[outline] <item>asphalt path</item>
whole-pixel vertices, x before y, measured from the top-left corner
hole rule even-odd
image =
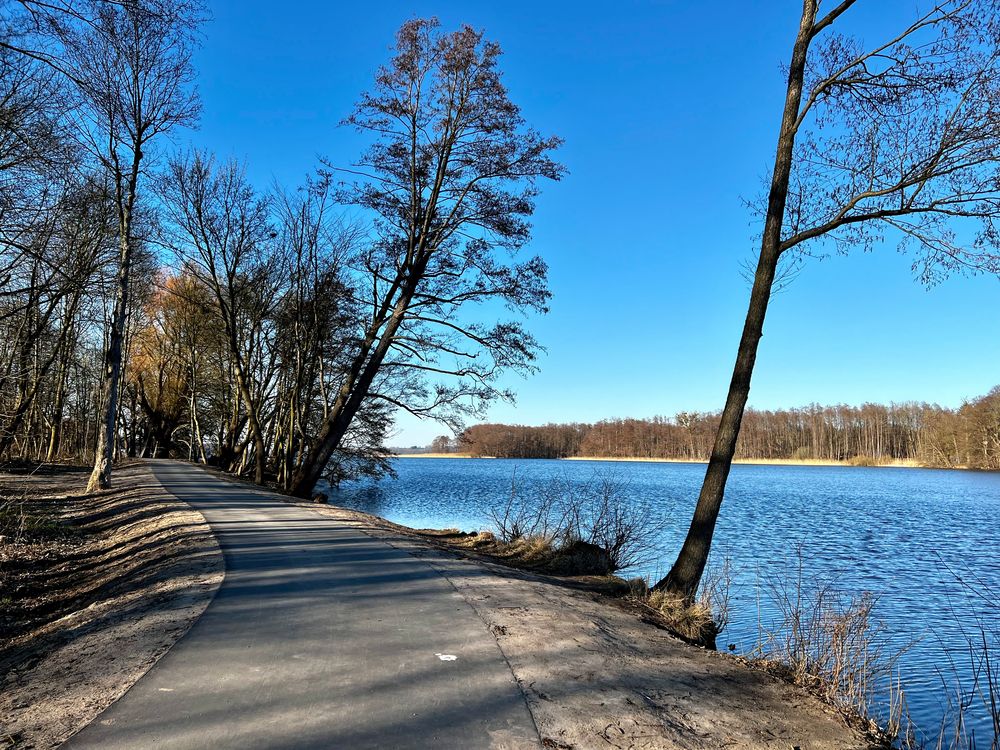
[[[220,479],[192,465],[169,461],[153,461],[152,471],[166,489],[205,515],[225,555],[226,576],[214,600],[188,633],[129,691],[62,747],[71,749],[220,748],[489,748],[517,750],[541,747],[536,728],[507,663],[489,629],[451,584],[428,564],[384,542],[307,507],[291,505],[266,492]]]

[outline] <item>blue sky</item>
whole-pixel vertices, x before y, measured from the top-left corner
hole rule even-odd
[[[496,406],[490,419],[527,424],[663,414],[722,407],[750,290],[740,267],[753,254],[754,218],[741,200],[755,196],[770,168],[783,93],[780,65],[788,56],[801,8],[799,0],[760,3],[620,2],[294,2],[216,0],[197,61],[204,111],[200,129],[176,139],[244,160],[259,187],[296,184],[317,165],[320,156],[345,165],[360,151],[356,135],[338,124],[387,58],[394,31],[407,18],[437,15],[448,29],[464,22],[486,30],[506,50],[502,67],[512,97],[533,127],[566,139],[560,155],[570,172],[563,182],[546,185],[538,203],[531,251],[549,262],[552,312],[530,321],[530,328],[547,348],[536,376],[508,381],[519,392],[518,407]],[[796,281],[771,305],[755,373],[750,405],[765,408],[820,403],[921,400],[954,406],[1000,383],[1000,337],[996,336],[1000,288],[997,278],[953,278],[928,291],[912,278],[909,259],[891,246],[808,262]],[[896,26],[894,13],[913,4],[868,1],[847,20],[852,30],[874,39]],[[404,417],[392,445],[425,444],[443,428]]]

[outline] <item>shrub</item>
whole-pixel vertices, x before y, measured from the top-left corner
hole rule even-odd
[[[891,680],[899,657],[908,649],[891,647],[885,624],[874,617],[878,598],[870,592],[847,594],[822,581],[805,582],[803,572],[803,549],[797,549],[798,568],[796,573],[770,581],[768,594],[777,614],[776,621],[765,623],[762,615],[758,615],[759,628],[758,643],[752,657],[760,661],[779,666],[787,678],[814,691],[849,716],[859,717],[873,734],[885,739],[872,717],[875,699],[881,688]],[[899,722],[895,711],[885,720],[894,733]]]
[[[878,461],[874,457],[860,454],[850,457],[848,460],[849,465],[859,467],[873,467],[878,465]]]
[[[526,490],[518,483],[516,473],[512,479],[510,491],[503,501],[487,508],[487,513],[497,537],[502,543],[511,544],[523,539],[539,539],[552,545],[556,554],[568,559],[586,549],[580,543],[601,549],[606,555],[607,565],[598,562],[593,549],[586,553],[590,560],[583,567],[591,569],[607,567],[608,574],[643,563],[659,528],[647,502],[627,497],[627,486],[612,476],[596,473],[584,486],[575,486],[568,482],[553,481],[534,485]]]

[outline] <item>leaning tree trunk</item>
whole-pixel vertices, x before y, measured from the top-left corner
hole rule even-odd
[[[383,331],[372,350],[374,327],[370,338],[355,360],[351,376],[345,381],[335,402],[329,413],[319,438],[306,459],[293,476],[289,492],[296,497],[309,498],[322,475],[333,453],[339,446],[350,426],[352,421],[367,397],[370,388],[405,316],[431,253],[425,251],[408,277]]]
[[[706,474],[688,533],[677,559],[670,571],[654,588],[672,593],[689,602],[694,600],[706,565],[731,466],[735,453],[741,424],[750,390],[752,374],[781,250],[781,233],[789,184],[798,114],[800,108],[807,51],[812,38],[818,0],[804,0],[800,26],[793,49],[782,121],[779,136],[761,248],[748,310],[730,386]]]
[[[385,354],[379,346],[372,355],[353,387],[345,384],[333,406],[319,438],[305,460],[293,476],[288,490],[294,497],[309,498],[322,475],[333,453],[340,444],[363,401]]]

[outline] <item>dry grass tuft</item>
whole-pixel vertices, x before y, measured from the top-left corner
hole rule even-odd
[[[577,541],[561,544],[559,540],[543,536],[522,536],[506,542],[489,531],[469,534],[453,530],[433,534],[433,538],[446,542],[452,546],[486,555],[509,566],[552,575],[573,577],[584,576],[598,576],[611,577],[612,565],[607,553],[595,545]]]
[[[872,467],[879,466],[881,463],[871,456],[861,454],[850,457],[848,460],[848,465],[856,467]]]
[[[643,563],[660,528],[649,505],[627,497],[626,486],[613,475],[597,472],[585,485],[556,481],[537,483],[525,489],[518,481],[516,474],[512,477],[510,493],[503,499],[485,509],[500,542],[515,546],[522,540],[529,540],[530,545],[548,547],[548,567],[563,574],[606,575]]]
[[[722,629],[716,624],[710,604],[703,601],[698,601],[690,605],[682,598],[663,591],[653,591],[648,596],[646,604],[656,610],[665,618],[667,626],[679,637],[688,642],[711,648],[715,647],[716,637]]]
[[[728,624],[729,610],[729,594],[732,582],[732,569],[728,556],[721,565],[709,567],[705,572],[697,600],[693,604],[672,593],[660,590],[650,590],[644,585],[638,598],[646,605],[660,613],[669,629],[681,639],[698,646],[715,649],[717,637]]]

